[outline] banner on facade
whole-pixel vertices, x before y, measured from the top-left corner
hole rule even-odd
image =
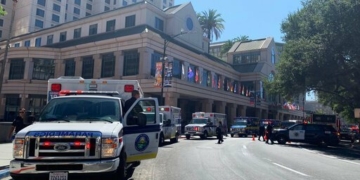
[[[155,75],[155,79],[154,86],[157,87],[161,87],[162,83],[162,62],[157,62],[156,64]]]
[[[172,76],[173,64],[172,62],[168,62],[167,64],[166,62],[165,69],[165,76],[164,87],[172,87]]]

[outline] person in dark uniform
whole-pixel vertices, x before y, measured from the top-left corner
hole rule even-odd
[[[25,127],[24,118],[25,120],[25,115],[26,111],[25,108],[23,108],[19,110],[19,115],[15,117],[14,121],[13,121],[11,129],[8,136],[10,140],[11,137],[12,139],[13,134],[17,134],[20,131]]]
[[[136,125],[137,123],[137,119],[138,119],[140,115],[141,117],[140,113],[144,111],[141,105],[140,104],[136,104],[130,113],[129,112],[128,119],[133,119],[127,121],[128,125]],[[135,90],[133,90],[132,93],[132,97],[128,100],[125,102],[124,113],[123,115],[125,115],[130,108],[140,96],[139,91]]]
[[[259,128],[258,140],[260,141],[260,137],[262,137],[263,141],[265,141],[265,136],[264,138],[265,134],[265,128],[264,124],[261,124]]]
[[[218,144],[220,144],[224,141],[223,138],[223,134],[222,130],[223,126],[222,128],[222,123],[220,120],[218,126],[216,129],[217,136],[218,142]]]
[[[271,142],[273,144],[274,144],[273,140],[272,135],[273,126],[272,123],[269,122],[266,129],[267,133],[266,143],[269,143],[269,138]]]
[[[125,102],[124,111],[124,116],[126,113],[132,105],[140,96],[140,95],[139,91],[135,90],[133,90],[132,93],[132,97]],[[143,111],[141,107],[140,106],[141,110],[142,111]],[[134,107],[137,108],[139,107]]]

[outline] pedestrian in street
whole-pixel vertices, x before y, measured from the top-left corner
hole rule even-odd
[[[220,120],[218,126],[216,129],[217,136],[218,142],[218,144],[220,144],[224,141],[223,138],[222,126],[222,122]]]
[[[25,120],[25,115],[26,111],[25,108],[21,108],[20,110],[19,108],[19,115],[15,117],[14,122],[13,120],[12,126],[9,132],[8,138],[11,139],[13,139],[14,136],[25,127],[24,118]]]
[[[265,136],[264,138],[265,134],[265,128],[264,124],[262,124],[259,126],[259,130],[258,139],[260,142],[260,138],[261,136],[264,142],[265,140]]]
[[[274,144],[272,134],[273,126],[271,122],[269,122],[266,129],[267,133],[266,143],[269,143],[269,140],[270,138],[271,144]]]

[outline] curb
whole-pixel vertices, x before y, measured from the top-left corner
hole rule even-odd
[[[2,179],[8,177],[10,175],[9,172],[9,166],[0,166],[0,179]]]

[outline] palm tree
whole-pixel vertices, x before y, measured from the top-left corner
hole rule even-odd
[[[210,41],[214,39],[214,35],[216,40],[220,38],[221,34],[222,33],[224,29],[224,25],[223,24],[225,21],[221,18],[221,14],[218,14],[216,10],[212,9],[211,9],[207,11],[203,11],[202,13],[198,13],[197,16],[200,24],[203,30],[204,34]],[[209,41],[208,47],[211,47],[210,46],[210,42]],[[209,53],[209,49],[211,48],[207,48]]]
[[[234,44],[236,42],[241,42],[250,40],[249,37],[250,36],[240,36],[238,37],[237,37],[231,40],[226,41],[224,45],[222,47],[220,54],[223,55],[227,53],[228,53],[228,52]]]

